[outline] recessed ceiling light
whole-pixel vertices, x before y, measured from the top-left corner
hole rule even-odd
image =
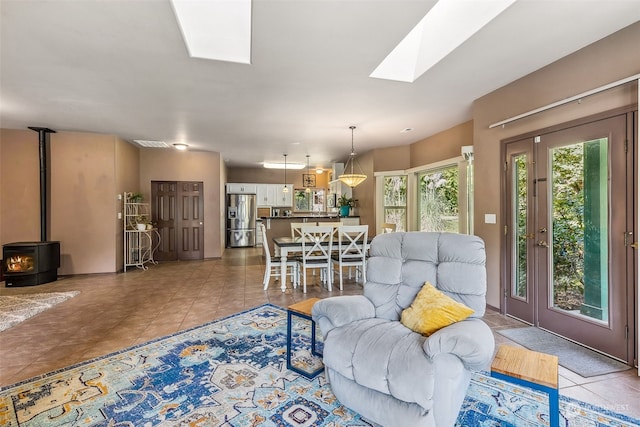
[[[250,0],[214,1],[170,0],[190,56],[200,58],[250,64],[251,60],[251,16],[252,4]]]
[[[188,145],[183,143],[174,143],[173,145],[175,149],[183,151],[187,149],[188,147]]]
[[[321,168],[317,168],[316,170],[316,174],[322,174],[324,171],[325,170]]]
[[[401,130],[400,133],[407,133],[413,131],[413,128],[405,128]]]
[[[493,0],[489,1],[477,0],[470,1],[452,0],[439,0],[409,33],[378,66],[369,77],[406,82],[413,82],[429,69],[440,61],[511,5],[517,0]]]
[[[275,169],[284,169],[285,167],[285,163],[264,162],[263,164],[264,168]],[[306,167],[306,165],[305,164],[297,163],[291,163],[287,162],[286,164],[286,168],[289,169],[302,169]]]
[[[134,140],[134,142],[143,147],[156,148],[170,148],[170,147],[167,143],[163,141],[145,140]]]

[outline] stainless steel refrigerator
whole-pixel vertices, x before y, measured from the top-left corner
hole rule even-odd
[[[255,246],[256,242],[256,219],[257,213],[256,194],[227,194],[227,222],[226,226],[227,232],[227,247],[246,247]]]

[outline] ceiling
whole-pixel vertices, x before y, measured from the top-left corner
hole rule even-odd
[[[81,1],[0,0],[0,127],[5,128],[49,127],[59,131],[97,132],[117,135],[128,141],[139,139],[188,144],[190,150],[220,152],[229,167],[258,166],[264,161],[283,161],[283,153],[288,153],[288,162],[305,163],[309,153],[311,166],[329,167],[333,161],[346,161],[351,145],[350,125],[356,125],[354,140],[356,152],[414,142],[471,119],[471,101],[639,20],[640,0],[520,0],[411,84],[367,77],[436,2],[429,0],[253,0],[251,65],[189,58],[169,0]],[[401,133],[407,127],[414,131]]]

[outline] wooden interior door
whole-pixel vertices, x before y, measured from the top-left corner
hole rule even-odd
[[[184,260],[203,259],[204,233],[204,222],[203,218],[204,208],[202,200],[203,188],[203,182],[151,181],[152,199],[152,217],[160,236],[159,245],[153,258],[159,261]]]
[[[178,231],[178,258],[181,260],[194,260],[203,259],[203,248],[204,240],[203,233],[204,229],[203,210],[202,182],[178,182],[179,192],[179,220],[177,229]]]

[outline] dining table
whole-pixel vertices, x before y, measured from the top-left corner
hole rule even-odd
[[[286,271],[287,257],[294,254],[302,253],[302,237],[280,236],[282,237],[273,237],[273,241],[275,248],[275,255],[280,257],[280,263],[281,271]],[[282,292],[286,292],[286,284],[287,282],[286,275],[282,275],[281,288]],[[367,245],[371,242],[371,238],[367,238]],[[324,246],[328,245],[328,241],[321,244]],[[332,245],[337,247],[336,242]]]

